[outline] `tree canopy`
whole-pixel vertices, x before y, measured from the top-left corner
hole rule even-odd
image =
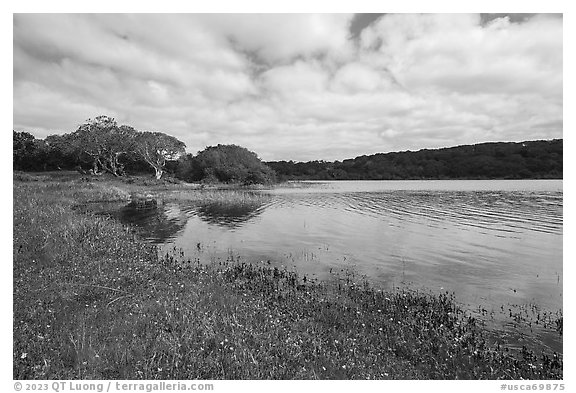
[[[255,153],[250,151],[246,148],[235,145],[219,145],[215,146],[211,146],[200,152],[196,156],[188,155],[181,159],[178,169],[177,176],[183,180],[190,181],[233,183],[253,184],[254,183],[270,183],[275,181],[275,174],[273,170],[262,162]]]
[[[161,178],[165,168],[166,160],[175,160],[185,153],[185,144],[174,137],[160,132],[141,132],[136,135],[134,144],[136,153],[155,170],[155,175],[157,179]]]
[[[15,169],[28,169],[26,167],[30,158],[34,152],[36,148],[35,143],[35,137],[29,133],[25,132],[19,132],[13,131],[13,165]]]
[[[80,125],[74,132],[61,135],[50,135],[45,140],[37,139],[29,133],[13,131],[13,164],[15,169],[26,170],[70,169],[76,168],[83,172],[82,166],[89,165],[91,174],[100,174],[107,172],[115,176],[124,176],[127,164],[133,171],[148,167],[154,171],[156,178],[162,178],[168,160],[175,160],[181,155],[185,153],[185,144],[174,137],[160,132],[141,132],[128,125],[119,125],[114,118],[107,116],[99,116],[93,119],[89,119]]]
[[[75,149],[91,158],[93,166],[93,172],[96,174],[106,171],[116,176],[122,175],[124,171],[122,163],[120,161],[121,155],[126,155],[135,150],[135,142],[136,130],[129,126],[118,126],[117,122],[113,118],[106,116],[99,116],[94,119],[89,119],[84,123],[70,136],[71,142]]]
[[[547,141],[499,142],[460,146],[440,149],[385,153],[360,156],[353,159],[332,162],[320,161],[301,162],[285,161],[268,162],[267,164],[275,170],[280,179],[345,180],[446,179],[490,179],[507,178],[512,179],[535,178],[563,178],[563,139]]]
[[[75,168],[84,173],[87,165],[93,174],[110,173],[115,176],[121,176],[127,171],[133,173],[152,172],[159,180],[167,170],[184,181],[235,183],[269,183],[277,180],[303,179],[320,180],[361,180],[428,179],[563,178],[563,140],[486,143],[439,149],[373,154],[340,161],[329,162],[316,160],[307,162],[282,161],[262,162],[255,153],[236,145],[220,145],[208,147],[195,156],[185,153],[185,144],[176,138],[161,132],[139,131],[129,125],[118,125],[114,118],[107,116],[99,116],[83,123],[72,133],[48,136],[45,140],[35,138],[31,133],[13,131],[13,167],[17,170],[38,171]]]

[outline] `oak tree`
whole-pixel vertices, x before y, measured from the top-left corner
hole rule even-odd
[[[104,172],[109,172],[115,176],[119,176],[123,174],[123,166],[120,161],[120,157],[133,151],[134,147],[136,132],[132,127],[123,125],[119,126],[113,118],[106,116],[99,116],[94,119],[89,119],[76,130],[72,135],[76,148],[83,153],[91,158],[93,167],[93,174],[101,174]]]
[[[159,132],[146,132],[138,132],[135,137],[134,146],[134,150],[137,154],[140,157],[154,169],[156,179],[160,179],[165,171],[165,165],[167,160],[175,160],[185,153],[186,145],[175,137]]]

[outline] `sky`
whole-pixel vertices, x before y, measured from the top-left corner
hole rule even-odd
[[[13,130],[30,132],[38,138],[72,132],[86,120],[104,114],[139,130],[164,132],[184,141],[190,154],[219,143],[241,145],[257,153],[264,160],[341,160],[367,154],[444,147],[493,141],[517,141],[563,138],[563,17],[556,14],[13,14]]]

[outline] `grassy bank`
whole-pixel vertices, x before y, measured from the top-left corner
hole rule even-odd
[[[252,264],[232,258],[208,265],[199,260],[190,260],[176,251],[173,255],[158,256],[154,247],[140,240],[133,231],[106,217],[85,214],[73,209],[75,205],[104,200],[129,200],[132,194],[146,189],[115,181],[57,180],[46,178],[14,178],[14,241],[13,245],[14,277],[14,336],[13,373],[15,379],[366,379],[562,379],[562,358],[557,356],[533,353],[529,348],[516,353],[492,343],[490,334],[475,319],[458,308],[453,298],[447,294],[436,295],[404,291],[383,292],[350,276],[335,277],[332,281],[318,283],[266,264]]]

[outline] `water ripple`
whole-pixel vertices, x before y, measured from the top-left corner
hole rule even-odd
[[[276,206],[287,206],[294,204],[307,207],[340,210],[350,213],[368,216],[374,218],[392,218],[400,221],[441,224],[445,222],[464,227],[469,226],[502,233],[515,233],[525,230],[562,235],[562,199],[555,194],[526,195],[522,193],[471,192],[417,192],[391,191],[389,192],[370,193],[314,194],[296,197],[281,198]]]

